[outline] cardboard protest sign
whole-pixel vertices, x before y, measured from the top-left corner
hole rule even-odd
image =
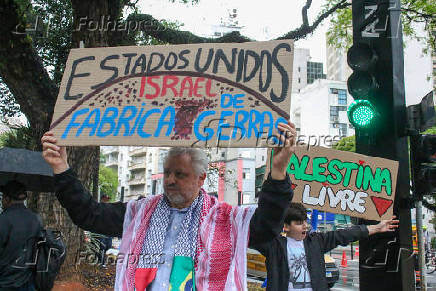
[[[280,122],[286,122],[289,117],[294,43],[288,40],[279,41],[223,44],[204,44],[71,49],[59,92],[51,127],[61,145],[135,145],[158,146],[193,146],[250,147],[272,145],[277,142],[276,126]]]
[[[386,159],[366,156],[359,154],[320,147],[298,147],[289,164],[288,171],[293,184],[294,196],[292,201],[303,203],[305,207],[329,212],[363,218],[370,220],[390,219],[393,214],[393,206],[398,168],[398,162]]]

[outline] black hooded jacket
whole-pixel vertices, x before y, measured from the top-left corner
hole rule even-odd
[[[16,288],[22,286],[33,279],[33,258],[34,260],[33,247],[36,239],[42,227],[40,218],[30,210],[26,208],[22,202],[18,204],[13,204],[4,211],[0,216],[0,290],[5,290],[11,288]]]

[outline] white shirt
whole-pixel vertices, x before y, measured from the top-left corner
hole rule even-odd
[[[308,291],[312,291],[311,285],[311,281],[308,269],[307,264],[306,256],[303,241],[298,241],[292,238],[287,237],[287,244],[288,264],[290,272],[290,277],[289,281],[288,290]]]

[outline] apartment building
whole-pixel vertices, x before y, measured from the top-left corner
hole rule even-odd
[[[354,135],[354,127],[349,123],[347,115],[347,109],[349,105],[353,100],[347,91],[347,87],[345,82],[319,79],[312,84],[305,87],[293,101],[293,105],[291,115],[294,118],[300,129],[300,135],[307,143],[309,138],[312,138],[311,144],[315,138],[318,145],[331,147],[331,140],[325,136],[337,139],[347,136]]]

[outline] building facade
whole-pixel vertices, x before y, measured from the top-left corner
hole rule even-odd
[[[128,182],[129,180],[130,174],[128,166],[130,159],[128,148],[127,146],[101,146],[100,149],[105,161],[103,165],[112,169],[117,173],[118,177],[117,200],[121,200],[126,196],[130,195]]]
[[[342,81],[347,81],[348,77],[352,74],[352,70],[347,63],[347,53],[345,49],[339,49],[332,46],[327,43],[327,79],[331,80]]]
[[[339,81],[317,79],[313,84],[309,85],[302,90],[297,99],[299,104],[295,104],[291,113],[300,127],[300,140],[304,140],[307,143],[323,146],[331,147],[333,140],[337,141],[342,137],[354,135],[354,127],[349,123],[347,115],[347,108],[352,101],[352,97],[348,94],[346,83]]]

